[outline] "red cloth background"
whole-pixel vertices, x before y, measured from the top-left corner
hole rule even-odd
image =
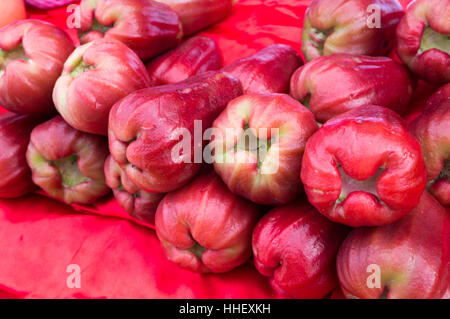
[[[257,273],[250,261],[245,265],[229,273],[221,275],[199,275],[181,269],[167,260],[153,230],[128,216],[111,196],[103,199],[88,207],[76,205],[70,207],[38,194],[33,194],[16,200],[0,200],[0,298],[271,298],[275,297],[267,279]],[[225,64],[254,53],[268,45],[275,43],[289,44],[300,52],[303,16],[310,0],[239,0],[229,18],[203,32],[217,42],[223,53]],[[28,7],[28,17],[49,21],[65,29],[76,42],[76,31],[67,29],[66,22],[69,15],[65,7],[44,12]],[[413,118],[423,104],[424,99],[433,91],[433,87],[420,83],[408,119]],[[66,281],[70,274],[66,271],[69,264],[78,264],[81,269],[81,288],[67,288]],[[401,0],[405,6],[410,0]],[[343,296],[337,292],[336,297]]]

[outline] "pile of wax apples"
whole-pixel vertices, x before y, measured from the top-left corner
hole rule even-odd
[[[81,45],[75,48],[65,33],[53,25],[39,21],[23,20],[0,29],[0,104],[11,112],[0,117],[0,198],[20,197],[38,187],[65,203],[89,204],[112,191],[120,204],[132,215],[153,224],[169,259],[183,267],[199,273],[223,273],[241,265],[253,255],[255,265],[281,296],[301,298],[323,298],[339,285],[348,298],[450,298],[449,229],[450,173],[450,0],[416,0],[404,12],[397,0],[313,0],[305,14],[302,43],[306,65],[293,47],[272,44],[256,54],[223,67],[221,54],[213,40],[200,36],[187,37],[227,16],[232,9],[233,1],[219,0],[85,0],[81,1],[79,32]],[[402,117],[408,109],[419,78],[437,86],[421,115],[408,126]],[[386,56],[394,46],[403,64]],[[368,7],[380,14],[368,19]]]

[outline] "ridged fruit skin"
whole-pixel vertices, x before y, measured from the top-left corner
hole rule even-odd
[[[436,84],[444,84],[450,81],[450,46],[449,42],[450,30],[450,0],[416,0],[410,4],[405,15],[399,24],[397,30],[397,53],[405,64],[419,77],[429,82]],[[428,28],[442,35],[441,44],[444,46],[440,48],[435,47],[435,35],[424,31]],[[429,41],[434,42],[431,46],[427,45],[423,48],[424,41]]]
[[[244,93],[289,93],[290,79],[294,71],[304,64],[299,54],[291,46],[280,44],[274,44],[265,48],[253,55],[239,60],[221,69],[235,76],[241,81],[244,89]]]
[[[421,145],[428,177],[428,189],[431,194],[435,196],[442,205],[446,206],[450,206],[450,83],[440,88],[437,92],[432,95],[429,99],[423,113],[411,123],[411,132],[417,139]]]
[[[35,127],[32,132],[26,155],[28,164],[31,169],[33,182],[51,196],[68,204],[76,203],[83,204],[89,204],[107,194],[110,190],[105,183],[104,164],[108,154],[107,139],[101,136],[85,133],[75,129],[65,122],[61,116],[56,117]],[[67,159],[76,156],[71,166],[67,165],[62,169],[56,163],[63,159]],[[65,184],[67,178],[72,184]]]
[[[177,13],[164,4],[156,1],[148,0],[82,0],[80,6],[81,21],[79,31],[81,45],[96,39],[102,38],[119,40],[131,48],[142,60],[146,61],[167,51],[174,48],[180,43],[183,36],[183,31],[180,18]]]
[[[392,47],[395,37],[396,28],[404,13],[402,6],[397,0],[312,0],[305,14],[302,36],[302,50],[307,62],[319,57],[337,53],[343,53],[376,56],[385,55]],[[376,18],[379,13],[379,22]]]
[[[64,70],[56,82],[53,93],[53,99],[56,107],[61,116],[73,127],[84,132],[102,135],[107,135],[108,125],[108,118],[110,110],[117,101],[135,91],[150,86],[151,82],[145,67],[136,54],[121,42],[115,40],[99,39],[79,47],[72,53],[64,65]]]
[[[231,270],[247,261],[251,255],[251,238],[253,229],[259,217],[259,210],[258,206],[232,193],[214,172],[206,172],[195,178],[191,183],[176,191],[167,194],[158,207],[156,215],[156,232],[166,252],[168,259],[176,263],[181,267],[198,273],[223,273]]]
[[[450,291],[450,214],[429,193],[424,192],[419,204],[412,212],[393,224],[372,228],[361,228],[353,230],[348,236],[340,248],[337,259],[337,269],[340,285],[347,298],[353,298],[374,299],[378,298],[397,299],[448,299]],[[376,276],[380,279],[378,288]]]
[[[114,105],[110,113],[109,126],[109,146],[112,155],[125,171],[130,179],[141,189],[151,193],[163,193],[177,189],[187,183],[199,170],[203,161],[202,145],[204,146],[203,134],[207,128],[211,127],[213,121],[225,108],[228,102],[242,94],[242,88],[240,82],[234,77],[226,73],[210,71],[192,77],[180,83],[144,89],[134,92]]]
[[[66,33],[59,28],[49,23],[37,20],[21,20],[8,25],[0,29],[0,105],[10,111],[21,114],[50,115],[56,113],[52,100],[52,92],[56,81],[61,73],[64,63],[75,47]]]
[[[338,286],[335,264],[337,252],[348,231],[347,227],[330,221],[318,213],[304,198],[292,204],[276,207],[263,216],[254,229],[252,245],[253,249],[255,266],[260,273],[270,278],[270,282],[276,291],[283,297],[298,298],[323,298]]]
[[[301,176],[309,201],[324,215],[334,221],[354,227],[384,225],[396,221],[411,211],[418,204],[426,185],[426,172],[420,145],[409,132],[402,118],[390,109],[371,105],[357,108],[329,120],[311,137],[307,144],[303,158]]]
[[[323,123],[335,116],[357,107],[372,104],[390,108],[401,115],[405,113],[410,101],[415,86],[415,82],[407,68],[387,57],[372,57],[359,55],[341,54],[334,54],[315,59],[298,69],[291,78],[290,94],[310,109],[318,121]]]

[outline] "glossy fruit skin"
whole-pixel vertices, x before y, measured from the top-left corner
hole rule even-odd
[[[357,107],[372,104],[387,107],[403,115],[410,101],[415,84],[408,70],[400,64],[387,57],[372,57],[359,55],[341,54],[334,54],[317,58],[298,69],[291,78],[291,95],[309,108],[314,114],[317,120],[323,123],[335,116]]]
[[[301,177],[309,201],[324,215],[334,221],[355,227],[384,225],[398,220],[417,206],[426,185],[426,172],[419,143],[408,131],[402,119],[394,112],[386,108],[370,105],[351,110],[328,121],[308,141],[302,163]]]
[[[340,285],[347,298],[356,298],[373,299],[377,298],[398,299],[431,299],[448,298],[450,283],[450,257],[449,253],[450,235],[450,215],[429,193],[424,192],[419,205],[406,216],[393,224],[372,228],[361,228],[353,230],[346,239],[340,248],[337,259],[337,269]],[[379,288],[368,285],[369,277],[373,272],[367,270],[370,265],[379,266],[380,282]]]
[[[211,171],[200,175],[187,185],[176,191],[168,193],[161,202],[157,210],[155,222],[157,235],[165,249],[168,259],[176,263],[181,267],[194,272],[205,273],[222,273],[227,272],[247,261],[251,255],[251,239],[253,228],[257,222],[259,215],[259,208],[254,204],[231,193],[218,176]]]
[[[450,45],[448,44],[450,33],[450,0],[418,0],[411,3],[407,10],[405,15],[398,26],[397,33],[397,53],[406,65],[419,77],[429,82],[436,84],[443,84],[450,81]],[[427,27],[442,35],[446,35],[447,38],[443,40],[447,45],[446,50],[435,48],[423,48],[422,44],[424,40],[429,40],[430,36],[424,32]]]
[[[52,93],[53,87],[63,68],[64,62],[74,49],[74,45],[64,31],[49,23],[36,20],[21,20],[13,23],[0,29],[0,105],[13,112],[23,114],[43,114],[48,115],[56,112],[52,102]],[[18,51],[18,56],[13,54]]]
[[[64,119],[73,127],[84,132],[102,135],[107,135],[109,113],[114,103],[136,90],[148,87],[151,83],[145,66],[134,52],[122,43],[115,40],[100,39],[79,47],[73,52],[65,63],[63,72],[57,81],[53,93],[53,100],[58,111]],[[77,70],[81,66],[81,71]]]
[[[270,278],[271,285],[281,296],[293,298],[323,298],[337,286],[337,279],[335,267],[335,261],[339,246],[348,232],[347,227],[332,222],[318,213],[316,209],[303,199],[294,203],[274,208],[261,218],[254,230],[252,243],[255,266],[260,273]]]
[[[201,30],[218,22],[231,14],[235,0],[155,0],[170,6],[180,17],[182,22],[184,34],[186,36],[193,34]]]
[[[200,36],[195,36],[185,41],[178,47],[156,58],[147,64],[147,69],[154,86],[160,85],[177,83],[187,79],[192,76],[208,71],[219,70],[223,65],[223,60],[219,49],[214,41],[208,37]]]
[[[107,140],[103,137],[78,131],[65,122],[61,116],[56,117],[35,127],[32,132],[26,156],[28,164],[32,171],[32,178],[34,183],[39,186],[51,196],[68,204],[76,203],[83,204],[88,204],[105,195],[111,190],[105,185],[104,163],[108,155]],[[66,159],[71,156],[77,156],[76,166],[71,166],[69,170],[61,170],[55,165],[56,161]],[[71,179],[76,167],[86,180],[71,185],[65,184],[65,173]]]
[[[241,82],[243,86],[245,94],[254,93],[289,93],[289,84],[291,76],[295,70],[301,66],[303,62],[299,54],[291,46],[280,44],[274,44],[265,48],[253,55],[239,60],[223,68],[222,70],[231,74],[238,78]]]
[[[286,94],[248,94],[237,98],[230,102],[226,108],[213,123],[214,139],[210,144],[217,158],[214,163],[215,170],[220,175],[231,191],[249,199],[256,203],[269,205],[276,204],[284,204],[293,201],[302,191],[301,181],[299,177],[302,158],[307,140],[319,128],[312,113],[299,103]],[[266,153],[262,159],[256,153],[249,150],[250,146],[238,141],[246,134],[250,134],[246,130],[247,126],[260,141],[254,141],[255,146],[265,147],[266,141],[272,141]],[[231,129],[233,134],[226,136]],[[275,128],[279,131],[271,131]]]
[[[20,20],[26,19],[26,14],[25,5],[23,1],[24,0],[19,0],[17,1],[2,1],[2,3],[0,8],[1,12],[0,15],[0,27],[3,27],[15,21]]]
[[[388,52],[392,45],[392,41],[395,37],[396,26],[404,14],[402,6],[397,0],[312,0],[305,14],[302,36],[302,50],[307,62],[319,57],[337,53],[343,53],[376,56],[383,55]],[[372,27],[368,22],[377,22],[370,17],[375,13],[374,8],[380,8],[380,25]]]
[[[131,48],[142,60],[146,61],[171,49],[176,47],[181,41],[183,33],[181,22],[176,12],[175,12],[166,5],[152,0],[82,0],[80,5],[81,7],[80,42],[84,44],[99,38],[114,39],[122,42]]]
[[[163,193],[174,190],[185,184],[199,171],[202,161],[202,145],[194,145],[195,135],[195,121],[201,124],[201,131],[196,132],[201,139],[205,130],[211,126],[213,121],[227,105],[229,101],[242,94],[242,87],[237,79],[226,73],[211,71],[190,78],[180,83],[139,90],[129,95],[114,105],[110,113],[109,128],[109,145],[112,155],[125,171],[129,177],[139,188],[151,193]],[[187,141],[189,149],[181,148],[183,141]],[[196,160],[196,150],[200,156],[200,161]],[[190,134],[182,139],[184,133]]]
[[[132,182],[130,180],[124,171],[116,161],[109,155],[105,163],[105,169],[104,167],[106,183],[113,191],[114,195],[121,207],[122,207],[132,216],[148,223],[153,226],[157,207],[163,196],[163,194],[152,194],[141,190]]]
[[[440,88],[428,101],[424,111],[411,125],[411,132],[417,139],[421,145],[427,171],[428,179],[428,189],[432,195],[434,195],[443,206],[450,206],[450,174],[449,170],[450,162],[450,83]]]
[[[31,179],[31,171],[28,166],[25,156],[30,137],[31,131],[40,121],[34,117],[26,115],[18,115],[8,112],[0,115],[0,149],[2,150],[0,153],[0,198],[14,198],[22,196],[32,191],[36,188]]]

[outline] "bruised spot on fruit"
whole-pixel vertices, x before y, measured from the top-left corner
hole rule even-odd
[[[420,54],[433,49],[437,49],[446,53],[450,55],[450,34],[442,34],[432,29],[431,27],[427,26],[424,31],[422,36],[420,48],[418,53]]]
[[[379,177],[384,173],[384,169],[380,168],[377,171],[374,175],[367,179],[362,181],[357,180],[349,176],[343,169],[339,164],[338,167],[342,183],[340,195],[336,203],[341,203],[353,192],[360,191],[368,193],[374,195],[379,199],[376,186]]]
[[[75,78],[79,76],[85,72],[89,70],[93,70],[95,67],[92,65],[88,65],[81,59],[73,68],[71,72],[70,73],[73,78]]]
[[[196,256],[200,259],[201,259],[203,254],[206,249],[206,248],[202,246],[196,242],[189,250]]]
[[[11,50],[6,50],[0,49],[0,78],[4,73],[8,64],[13,61],[17,60],[26,61],[24,62],[29,61],[29,58],[25,52],[23,47],[24,46],[20,45],[19,46]]]
[[[91,180],[82,174],[78,167],[78,161],[79,157],[75,154],[71,155],[66,157],[55,161],[51,161],[51,165],[58,169],[60,173],[61,177],[62,185],[65,187],[72,187],[82,183]]]
[[[133,164],[131,164],[131,168],[136,170],[140,172],[142,172],[142,169]]]

